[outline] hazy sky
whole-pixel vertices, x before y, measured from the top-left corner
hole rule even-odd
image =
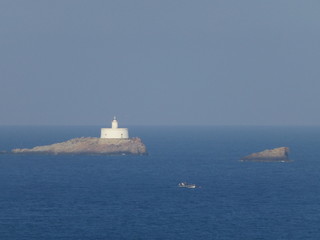
[[[0,0],[0,125],[107,125],[116,114],[121,125],[293,125],[320,125],[320,0],[271,0],[265,1],[249,0],[197,0],[144,0],[110,1],[104,0],[20,0]]]

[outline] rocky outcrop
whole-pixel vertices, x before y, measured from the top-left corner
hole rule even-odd
[[[30,149],[13,149],[11,153],[20,154],[37,154],[35,153],[44,154],[98,154],[105,155],[124,154],[128,154],[143,155],[147,154],[146,147],[142,142],[140,138],[120,139],[115,139],[93,138],[89,137],[87,138],[76,138],[63,142],[50,145],[40,146],[35,147]]]
[[[290,161],[288,156],[289,150],[289,148],[287,147],[278,147],[280,148],[276,148],[269,150],[265,150],[261,152],[251,154],[241,159],[240,161],[247,161],[266,162],[276,162],[274,161],[282,162],[286,162]]]

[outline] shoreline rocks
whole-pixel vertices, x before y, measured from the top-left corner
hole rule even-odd
[[[251,154],[242,158],[240,161],[244,161],[263,162],[288,162],[292,161],[290,160],[288,155],[289,151],[289,148],[287,147],[278,147],[280,148],[268,149],[261,152]]]
[[[51,145],[39,146],[30,149],[26,148],[20,149],[13,149],[10,153],[17,154],[55,154],[53,155],[62,154],[86,154],[109,155],[124,155],[128,154],[139,155],[146,155],[147,153],[146,146],[142,142],[140,138],[120,139],[112,139],[98,138],[89,137],[85,138],[75,138],[64,142],[52,144]]]

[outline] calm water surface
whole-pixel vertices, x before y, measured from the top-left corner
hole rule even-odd
[[[141,137],[148,149],[150,156],[78,156],[22,155],[0,154],[0,239],[118,239],[296,239],[320,239],[320,128],[302,127],[199,127],[190,128],[177,127],[131,127],[130,135]],[[0,127],[0,150],[7,150],[18,147],[29,147],[63,141],[75,137],[99,135],[99,127]],[[294,161],[290,163],[242,163],[237,160],[250,153],[279,146],[288,146],[291,150],[290,156]],[[198,189],[182,189],[177,187],[178,183],[184,181],[203,186]]]

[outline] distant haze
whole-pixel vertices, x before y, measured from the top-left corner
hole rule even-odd
[[[118,118],[120,126],[127,125],[320,125],[320,0],[271,0],[267,1],[245,0],[204,0],[200,1],[182,0],[129,0],[117,1],[95,0],[91,1],[71,0],[27,0],[0,0],[0,125],[105,125],[110,123],[115,114]]]

